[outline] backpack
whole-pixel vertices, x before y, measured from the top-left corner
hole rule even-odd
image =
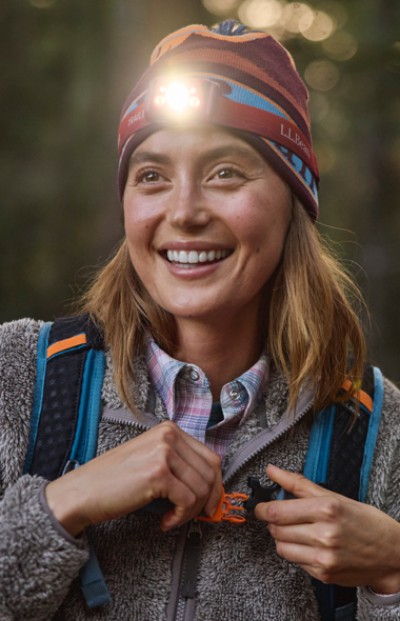
[[[51,481],[96,456],[98,427],[101,416],[101,393],[105,369],[104,341],[100,330],[86,314],[43,324],[38,341],[36,378],[28,447],[23,473],[37,474]],[[383,399],[383,379],[379,369],[366,365],[362,387],[356,394],[357,406],[353,401],[333,404],[317,414],[312,424],[304,471],[304,475],[313,481],[347,497],[365,502],[370,471],[378,432]],[[313,579],[317,600],[322,621],[350,621],[356,618],[356,589],[323,583]],[[81,588],[88,606],[92,608],[108,603],[110,596],[94,551],[89,542],[90,558],[80,573]]]

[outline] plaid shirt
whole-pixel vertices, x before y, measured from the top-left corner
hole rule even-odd
[[[169,419],[175,422],[186,432],[203,443],[223,457],[237,429],[259,402],[263,388],[268,378],[268,360],[265,354],[248,370],[236,379],[223,386],[220,398],[223,416],[223,420],[214,426],[208,426],[213,400],[209,380],[198,366],[173,359],[159,347],[153,339],[149,337],[147,345],[147,365],[152,383],[165,406]]]

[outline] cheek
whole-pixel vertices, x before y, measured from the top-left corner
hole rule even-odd
[[[135,205],[135,206],[129,203],[124,204],[124,224],[125,232],[129,245],[139,246],[142,245],[148,237],[151,231],[151,221],[144,210],[140,209]]]

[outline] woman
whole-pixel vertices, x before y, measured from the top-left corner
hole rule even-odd
[[[85,298],[84,309],[102,329],[108,352],[103,390],[104,412],[99,431],[98,457],[48,484],[41,477],[21,476],[33,398],[37,339],[41,323],[27,319],[1,327],[1,480],[5,491],[1,506],[1,619],[196,619],[206,621],[319,619],[312,578],[358,588],[358,619],[398,619],[400,614],[399,506],[398,493],[398,390],[386,380],[381,424],[366,505],[328,491],[302,477],[312,417],[337,399],[345,379],[350,379],[343,400],[352,397],[363,373],[364,342],[361,328],[347,298],[355,288],[323,247],[316,233],[318,170],[311,143],[306,90],[287,52],[271,37],[229,22],[212,29],[193,25],[170,35],[155,48],[150,66],[127,99],[121,119],[119,141],[119,180],[126,236],[115,258],[101,271]],[[254,519],[241,526],[192,521],[201,514],[210,517],[217,510],[223,483],[227,491],[246,491],[248,475],[279,484],[292,499],[259,503]],[[88,558],[87,534],[95,548],[113,599],[107,606],[88,611],[79,589],[78,573]],[[139,509],[160,498],[172,503],[161,517]],[[246,448],[267,427],[270,439],[249,455]]]

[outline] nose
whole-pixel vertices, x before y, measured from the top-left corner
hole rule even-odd
[[[211,214],[200,186],[194,181],[185,179],[176,183],[173,191],[170,196],[170,201],[168,211],[167,220],[173,227],[184,229],[200,228],[206,226],[210,220]]]

